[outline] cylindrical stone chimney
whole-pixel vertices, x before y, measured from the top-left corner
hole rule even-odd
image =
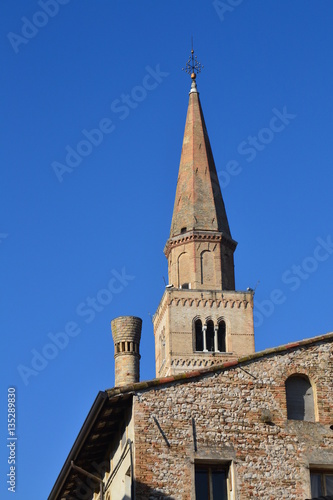
[[[116,318],[111,321],[111,327],[114,344],[115,372],[115,386],[120,386],[132,383],[138,382],[140,377],[140,358],[139,347],[141,335],[142,321],[140,318],[132,316],[122,316]]]

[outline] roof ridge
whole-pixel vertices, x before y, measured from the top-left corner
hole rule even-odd
[[[199,369],[170,376],[161,378],[157,378],[149,380],[130,384],[119,387],[115,387],[110,389],[106,389],[109,398],[130,392],[134,392],[175,382],[183,381],[219,371],[223,371],[250,361],[254,361],[276,353],[280,353],[291,350],[295,348],[299,348],[319,342],[333,340],[333,332],[329,332],[329,333],[297,341],[256,352],[250,355],[243,356],[235,360],[225,362],[221,364],[212,366],[208,368]]]

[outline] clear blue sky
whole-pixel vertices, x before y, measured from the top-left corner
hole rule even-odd
[[[141,378],[154,378],[154,336],[149,314],[154,314],[162,294],[168,265],[162,251],[169,232],[191,79],[181,70],[189,56],[193,34],[195,51],[204,68],[197,81],[232,233],[239,243],[236,253],[236,287],[240,290],[256,286],[256,350],[332,331],[333,229],[332,225],[333,41],[333,6],[331,0],[224,1],[219,4],[204,0],[160,1],[73,0],[47,4],[31,0],[4,0],[0,17],[2,68],[0,239],[1,283],[1,499],[11,498],[6,483],[8,449],[6,400],[8,386],[17,388],[17,499],[44,500],[49,493],[98,391],[114,385],[114,366],[110,319],[127,314],[143,317]],[[63,349],[53,347],[55,335],[67,328],[72,337],[62,335]],[[36,361],[33,369],[32,359],[43,352],[54,359]],[[112,294],[102,292],[111,280]]]

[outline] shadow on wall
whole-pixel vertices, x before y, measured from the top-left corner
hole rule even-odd
[[[135,486],[136,490],[136,494],[135,496],[136,500],[176,500],[176,498],[163,493],[145,484],[136,481]],[[126,496],[122,499],[125,500],[129,500],[127,496]]]
[[[135,486],[136,494],[132,497],[138,500],[176,500],[176,498],[165,494],[145,484],[139,482],[135,482]],[[76,490],[74,499],[80,500],[90,500],[93,498],[94,492],[98,492],[99,490],[96,485],[96,488],[86,488],[84,492],[81,490]],[[131,500],[131,497],[126,494],[120,500]],[[110,498],[107,490],[104,494],[104,499],[108,500]],[[67,498],[73,498],[72,496]]]

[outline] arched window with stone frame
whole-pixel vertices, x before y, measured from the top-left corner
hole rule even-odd
[[[196,318],[194,321],[194,345],[195,351],[202,351],[204,350],[203,337],[203,333],[202,322],[200,318]]]
[[[211,320],[207,320],[206,325],[206,350],[209,352],[215,352],[215,335],[214,322]]]
[[[178,288],[182,288],[189,289],[190,287],[189,279],[190,271],[190,267],[189,254],[186,252],[182,252],[179,256],[177,261],[178,263]]]
[[[287,416],[288,420],[301,420],[313,422],[315,421],[315,414],[314,393],[312,385],[309,379],[306,375],[296,373],[288,377],[289,378],[285,381],[287,410]]]
[[[217,341],[218,351],[221,352],[226,352],[226,324],[224,320],[220,319],[219,321],[218,319],[217,336]]]
[[[201,284],[207,286],[211,285],[215,283],[215,274],[214,253],[208,249],[201,252],[200,257],[201,280]]]

